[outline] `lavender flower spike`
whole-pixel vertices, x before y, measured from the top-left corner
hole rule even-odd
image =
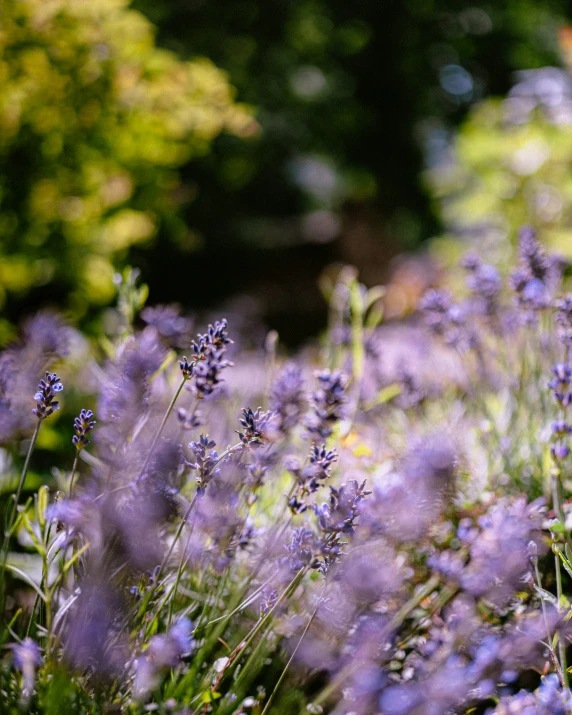
[[[96,420],[92,419],[95,416],[91,410],[82,409],[78,417],[75,418],[74,423],[75,434],[72,441],[78,452],[90,443],[90,440],[86,437],[96,424]]]
[[[47,371],[45,375],[45,379],[40,380],[37,391],[34,396],[36,403],[36,407],[32,412],[41,420],[47,418],[55,411],[59,409],[59,402],[53,398],[57,393],[63,390],[63,385],[60,378],[55,373],[51,373]]]

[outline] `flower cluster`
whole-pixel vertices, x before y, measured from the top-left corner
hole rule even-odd
[[[396,715],[570,711],[568,646],[572,636],[570,594],[572,520],[566,458],[571,434],[572,369],[568,352],[570,297],[554,298],[557,270],[536,239],[526,231],[521,237],[517,305],[503,284],[499,270],[471,254],[463,260],[470,295],[461,303],[446,291],[429,291],[422,301],[427,332],[415,318],[402,325],[372,327],[370,307],[360,316],[344,290],[336,292],[342,324],[325,344],[319,359],[345,369],[319,370],[314,394],[305,395],[303,376],[316,367],[318,352],[309,350],[273,372],[280,358],[237,353],[247,368],[218,392],[230,342],[226,320],[213,324],[192,343],[190,357],[173,366],[167,346],[179,345],[191,324],[169,308],[145,312],[143,328],[110,338],[105,365],[92,368],[98,384],[97,431],[93,412],[84,408],[74,420],[74,440],[61,470],[45,471],[51,434],[41,422],[56,409],[61,380],[49,371],[36,392],[36,425],[29,411],[33,383],[19,396],[28,421],[4,422],[18,403],[10,382],[20,385],[17,348],[0,357],[0,433],[18,436],[1,449],[2,468],[19,485],[7,520],[3,595],[7,647],[0,668],[0,689],[11,712],[27,707],[35,712],[63,692],[78,712],[149,711],[213,713],[298,711]],[[356,331],[348,330],[348,320],[363,321],[363,373],[355,361]],[[47,478],[32,500],[28,468]],[[554,310],[555,326],[537,316],[540,306]],[[84,373],[71,392],[86,398]],[[367,298],[367,290],[352,284],[353,297]],[[58,347],[44,336],[47,352]],[[546,469],[550,446],[554,460]]]
[[[217,466],[220,460],[218,453],[213,449],[216,445],[214,440],[209,439],[208,435],[201,434],[198,442],[194,441],[190,442],[189,449],[192,453],[194,458],[194,462],[188,462],[188,466],[197,472],[196,481],[200,490],[204,489],[210,480],[218,474]]]
[[[324,370],[316,373],[318,388],[312,395],[312,413],[308,416],[307,423],[308,432],[316,439],[327,439],[333,432],[333,427],[343,416],[343,409],[346,399],[347,377],[339,370]]]
[[[418,304],[425,323],[431,332],[443,338],[448,345],[460,349],[464,349],[474,346],[475,339],[473,331],[470,329],[467,312],[463,307],[454,301],[451,293],[447,290],[432,289],[426,292]]]
[[[300,423],[305,409],[305,401],[303,387],[304,383],[301,370],[296,366],[291,364],[284,367],[272,385],[269,403],[270,409],[274,416],[273,421],[273,427],[285,436]]]
[[[54,373],[46,372],[45,379],[40,380],[38,390],[34,396],[36,403],[36,407],[31,411],[41,420],[47,418],[55,411],[59,409],[59,403],[54,397],[63,390],[63,385],[60,378]]]
[[[533,311],[545,308],[550,304],[552,293],[559,278],[559,272],[555,262],[548,258],[543,248],[537,239],[534,229],[529,226],[525,226],[521,229],[519,237],[519,248],[520,266],[510,274],[510,286],[517,296],[519,303],[525,308]]]
[[[266,436],[269,426],[269,424],[273,416],[271,412],[265,412],[260,407],[254,412],[251,408],[243,408],[240,423],[244,431],[237,431],[241,443],[246,446],[251,445],[259,445],[268,438]]]
[[[225,357],[226,347],[233,342],[228,335],[227,326],[227,321],[223,319],[222,321],[216,321],[213,325],[209,325],[206,334],[199,334],[196,340],[191,342],[192,362],[188,365],[186,357],[181,364],[183,375],[189,376],[193,374],[195,378],[194,386],[198,397],[203,398],[212,394],[221,381],[221,371],[233,365]]]
[[[461,264],[463,268],[467,271],[467,285],[477,302],[477,311],[486,316],[492,316],[497,314],[499,309],[499,300],[502,290],[503,285],[499,270],[494,265],[486,264],[474,253],[469,253],[462,259]]]
[[[90,442],[87,436],[96,425],[96,421],[93,419],[94,415],[91,410],[82,409],[78,417],[75,418],[74,425],[75,434],[72,439],[77,451],[80,451],[87,446]]]

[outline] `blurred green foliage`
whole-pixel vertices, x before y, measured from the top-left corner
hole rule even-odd
[[[522,72],[506,98],[487,99],[474,107],[455,138],[450,158],[427,173],[427,181],[440,206],[447,234],[437,245],[437,250],[446,262],[454,261],[469,243],[501,265],[510,258],[519,228],[525,224],[534,225],[546,246],[567,259],[572,258],[572,177],[569,170],[572,160],[572,77],[568,69],[544,68],[538,70]],[[562,28],[561,43],[565,61],[572,44],[572,29]]]
[[[128,9],[128,0],[6,0],[2,5],[0,39],[0,305],[19,300],[31,290],[37,303],[44,297],[71,308],[76,316],[84,314],[91,304],[104,304],[114,296],[113,265],[134,244],[148,241],[162,224],[170,237],[184,243],[188,233],[179,208],[188,197],[181,190],[177,168],[207,151],[214,137],[224,130],[241,137],[257,130],[250,109],[236,103],[226,75],[205,58],[183,63],[173,53],[156,47],[153,26],[141,13]]]
[[[156,300],[206,306],[242,291],[263,293],[263,304],[289,312],[286,322],[299,324],[320,298],[315,279],[327,261],[379,263],[439,232],[439,222],[418,177],[425,161],[432,162],[473,103],[492,94],[506,93],[514,70],[557,62],[556,33],[569,11],[564,0],[526,0],[517,4],[469,3],[465,0],[407,0],[403,2],[300,0],[255,3],[250,0],[153,0],[96,0],[4,0],[0,33],[0,306],[12,323],[44,303],[70,308],[77,318],[111,300],[113,270],[128,261],[139,267]],[[365,235],[367,248],[350,250]],[[371,243],[387,247],[373,257]],[[292,321],[292,309],[299,301],[299,315]],[[187,288],[191,270],[194,290]],[[290,287],[277,290],[280,279]]]
[[[196,198],[183,210],[203,249],[186,262],[178,260],[174,245],[159,241],[147,252],[135,247],[132,263],[140,267],[153,296],[184,302],[179,288],[186,272],[193,269],[194,300],[206,305],[242,291],[257,295],[266,287],[260,304],[272,312],[270,324],[285,335],[290,324],[302,325],[311,311],[322,304],[318,290],[308,291],[328,261],[357,264],[362,277],[375,266],[379,273],[367,279],[372,285],[384,279],[383,271],[392,256],[440,233],[440,221],[419,178],[423,167],[444,146],[475,100],[508,92],[515,70],[558,62],[557,31],[570,9],[562,0],[525,0],[521,3],[495,3],[479,0],[404,0],[399,2],[322,0],[269,0],[261,4],[251,0],[133,1],[158,27],[158,42],[188,58],[203,53],[227,72],[241,99],[256,106],[261,131],[253,141],[245,142],[223,134],[214,141],[211,152],[183,168],[183,179]],[[307,329],[308,336],[324,323],[324,312]],[[447,81],[453,71],[466,87]]]

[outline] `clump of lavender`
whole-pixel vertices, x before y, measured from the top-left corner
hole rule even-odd
[[[19,585],[32,593],[25,619],[18,610],[24,601],[15,589],[6,602],[7,620],[22,642],[0,668],[0,689],[14,707],[28,695],[39,713],[63,671],[77,710],[138,709],[229,713],[256,708],[263,714],[290,710],[293,684],[302,710],[397,715],[438,714],[496,707],[499,714],[527,706],[558,712],[561,702],[568,708],[566,655],[568,606],[569,532],[564,518],[545,522],[549,509],[521,493],[520,471],[509,464],[506,453],[522,451],[519,469],[543,473],[549,410],[543,376],[556,363],[551,386],[558,412],[552,429],[561,489],[567,488],[563,461],[571,432],[567,412],[572,375],[567,357],[558,364],[562,346],[544,339],[541,350],[506,350],[495,330],[503,326],[498,273],[473,256],[464,261],[473,298],[461,306],[443,291],[425,296],[428,326],[458,348],[477,346],[500,374],[500,390],[494,395],[471,359],[466,374],[476,385],[471,397],[450,384],[419,399],[380,401],[377,409],[363,409],[359,399],[346,411],[348,381],[340,370],[318,371],[317,388],[306,403],[301,366],[286,365],[268,390],[245,380],[220,400],[206,399],[219,389],[230,343],[225,320],[213,325],[193,342],[189,358],[172,367],[165,345],[179,343],[186,327],[171,310],[146,313],[147,327],[108,344],[109,360],[99,371],[98,430],[92,411],[83,409],[75,421],[73,474],[82,454],[82,491],[66,499],[44,487],[10,525],[22,551],[36,550],[42,574]],[[551,287],[550,268],[531,241],[521,251],[521,266]],[[60,378],[49,372],[37,401],[37,429],[55,405]],[[554,672],[536,692],[516,693],[532,672]],[[330,364],[348,364],[356,332],[336,347]],[[365,371],[374,370],[382,354],[367,348],[374,336],[364,335]],[[512,332],[516,340],[542,326],[534,321]],[[176,403],[186,384],[193,397],[189,405]],[[526,428],[536,452],[519,443]],[[343,438],[336,439],[336,423],[344,418]],[[236,423],[237,405],[260,405],[269,409],[244,407]],[[54,477],[65,485],[68,466]],[[544,558],[550,542],[556,560]],[[17,464],[21,453],[17,444],[11,454]],[[5,568],[19,575],[9,556]],[[93,453],[82,452],[92,438]]]
[[[569,689],[562,688],[556,674],[550,674],[542,678],[541,686],[534,692],[523,690],[514,695],[501,698],[498,705],[493,709],[487,710],[487,715],[519,715],[523,714],[540,715],[568,715],[572,710],[572,695]]]
[[[326,439],[333,434],[333,427],[343,416],[343,407],[346,401],[347,377],[339,370],[324,370],[316,373],[318,388],[312,395],[312,413],[308,416],[306,424],[309,433],[315,439]]]
[[[484,598],[493,605],[500,608],[506,605],[518,590],[523,588],[531,571],[529,553],[530,543],[540,543],[541,510],[539,504],[528,505],[523,498],[513,501],[501,500],[490,509],[478,522],[480,530],[469,545],[470,561],[461,576],[461,586],[471,595]]]

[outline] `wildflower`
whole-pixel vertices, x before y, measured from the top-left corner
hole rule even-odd
[[[555,262],[547,257],[543,248],[537,239],[535,230],[528,225],[521,229],[519,236],[519,254],[520,266],[512,272],[509,278],[509,285],[516,294],[520,305],[532,311],[541,310],[549,305],[552,293],[559,279],[559,270]]]
[[[502,287],[502,281],[498,269],[494,266],[482,262],[476,254],[468,253],[461,262],[462,267],[468,272],[467,285],[477,300],[481,312],[488,316],[496,314],[498,310],[498,300]]]
[[[269,403],[270,408],[274,415],[274,428],[285,436],[300,422],[305,404],[303,389],[303,380],[301,371],[296,365],[287,365],[280,373],[272,385]]]
[[[189,379],[193,375],[194,369],[196,362],[192,361],[189,363],[187,356],[183,356],[182,360],[179,361],[181,372],[185,379]]]
[[[262,591],[260,604],[259,608],[261,617],[266,616],[269,612],[274,607],[278,600],[279,595],[277,589],[272,589],[266,588]]]
[[[36,643],[31,638],[27,637],[21,643],[12,645],[13,658],[15,667],[22,672],[23,678],[22,696],[24,701],[28,701],[33,693],[35,682],[36,669],[41,663],[40,649]]]
[[[345,392],[347,385],[347,377],[339,370],[324,370],[316,373],[316,377],[318,381],[318,389],[312,394],[312,403],[313,413],[308,417],[307,424],[308,432],[315,438],[327,439],[333,432],[333,425],[343,417],[343,406],[346,400]]]
[[[269,423],[272,417],[272,412],[265,412],[259,407],[255,412],[250,408],[243,408],[242,412],[244,416],[240,419],[240,423],[245,432],[236,431],[241,441],[244,446],[253,445],[258,445],[267,439],[266,435]]]
[[[572,347],[572,294],[568,294],[562,298],[555,301],[554,306],[556,309],[554,315],[554,321],[556,325],[556,333],[561,342],[568,348]]]
[[[188,446],[193,454],[195,462],[187,462],[189,467],[197,472],[196,480],[200,490],[204,490],[209,481],[221,471],[216,468],[219,461],[219,454],[213,449],[216,445],[215,441],[209,439],[208,435],[201,434],[198,442],[194,441],[190,442]]]
[[[192,323],[190,319],[180,315],[180,308],[176,305],[164,305],[144,308],[141,312],[141,317],[145,323],[154,327],[166,342],[176,348],[179,348],[188,343],[188,337],[191,329]]]
[[[45,379],[40,380],[38,390],[34,396],[36,403],[36,407],[32,412],[41,420],[47,418],[55,411],[59,409],[59,402],[54,399],[57,393],[63,390],[63,385],[60,378],[54,373],[46,372]]]
[[[195,364],[192,371],[195,377],[195,389],[199,398],[203,398],[213,393],[221,381],[220,372],[233,364],[224,358],[226,346],[234,342],[228,337],[227,322],[224,318],[221,322],[217,321],[214,325],[209,325],[207,331],[204,335],[199,334],[196,341],[191,342],[192,359]]]
[[[555,672],[543,677],[539,688],[533,692],[522,690],[518,694],[502,697],[494,710],[490,711],[490,715],[519,715],[523,713],[530,713],[536,715],[568,715],[572,710],[572,695],[569,689],[562,688]]]
[[[572,401],[572,393],[569,388],[572,380],[572,369],[567,363],[558,363],[552,368],[553,378],[548,384],[548,388],[552,390],[554,400],[564,407],[567,407]]]
[[[484,597],[493,605],[499,607],[505,605],[522,586],[530,568],[530,541],[539,542],[539,516],[537,504],[528,505],[525,499],[518,499],[512,502],[506,499],[501,499],[489,509],[487,513],[479,519],[480,531],[469,547],[470,560],[460,579],[462,587],[468,592],[477,597]]]
[[[310,565],[314,566],[318,563],[314,556],[317,549],[317,543],[311,530],[305,527],[298,527],[293,530],[290,542],[285,548],[287,553],[287,561],[291,571],[296,572],[306,565]]]
[[[192,637],[192,625],[188,618],[182,618],[171,627],[167,634],[160,634],[153,636],[150,640],[146,651],[135,661],[135,675],[133,688],[136,699],[142,699],[158,685],[161,671],[176,666],[184,656],[190,654],[194,646],[194,641]]]
[[[425,324],[436,335],[442,337],[449,346],[461,349],[474,346],[477,338],[468,323],[466,310],[458,304],[454,302],[451,293],[447,290],[441,290],[431,289],[424,294],[419,303],[419,309],[422,313]]]
[[[91,410],[82,409],[79,416],[75,418],[74,423],[75,434],[72,441],[78,452],[88,445],[90,441],[87,437],[88,433],[93,429],[97,422],[93,419],[94,415]]]
[[[177,418],[182,430],[189,431],[198,427],[202,424],[201,416],[197,409],[191,411],[180,407],[177,410]]]
[[[365,490],[365,480],[360,484],[355,480],[351,480],[347,485],[343,485],[338,489],[330,486],[330,500],[320,506],[314,505],[313,509],[317,517],[320,528],[327,534],[340,533],[350,533],[354,531],[355,521],[359,513],[358,505],[371,491]]]

